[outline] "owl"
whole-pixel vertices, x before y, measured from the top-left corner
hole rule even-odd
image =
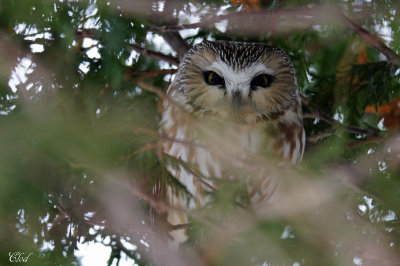
[[[163,143],[163,152],[189,165],[193,168],[169,165],[168,170],[186,189],[193,196],[189,199],[172,187],[167,188],[167,200],[171,206],[181,209],[190,209],[202,207],[208,202],[208,191],[218,190],[215,180],[226,178],[244,181],[248,184],[249,198],[253,204],[263,204],[270,199],[279,182],[272,179],[273,165],[270,172],[267,167],[250,171],[250,164],[266,154],[273,154],[283,162],[297,163],[302,159],[305,143],[301,104],[294,68],[288,57],[281,49],[264,44],[223,41],[205,41],[191,48],[184,57],[174,80],[171,84],[163,101],[161,128],[168,140]],[[189,221],[185,213],[171,210],[168,214],[168,222],[172,225],[184,224]],[[184,228],[170,233],[176,242],[184,242],[187,237]]]

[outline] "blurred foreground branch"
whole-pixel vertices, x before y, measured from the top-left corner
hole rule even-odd
[[[163,26],[159,27],[154,25],[147,28],[151,31],[158,32],[174,32],[186,29],[194,29],[199,28],[206,27],[225,20],[230,20],[235,19],[246,18],[250,16],[261,16],[267,21],[277,21],[282,15],[286,15],[290,17],[295,17],[299,15],[306,16],[312,16],[317,15],[320,8],[309,8],[305,8],[291,9],[283,9],[271,11],[269,10],[261,10],[263,11],[255,10],[248,10],[230,13],[222,15],[216,16],[210,16],[210,18],[204,20],[196,23],[186,24],[174,26]]]
[[[312,24],[316,24],[318,22],[330,22],[330,20],[341,22],[356,33],[369,44],[376,48],[386,56],[389,62],[396,65],[400,65],[400,57],[391,49],[375,36],[359,25],[347,16],[338,10],[328,6],[319,6],[311,8],[306,7],[290,9],[268,10],[248,10],[213,16],[196,23],[186,24],[174,26],[151,26],[147,28],[151,31],[164,33],[173,32],[177,32],[181,30],[190,29],[202,28],[210,26],[225,20],[238,20],[247,18],[248,23],[244,23],[234,26],[238,27],[242,34],[250,34],[253,32],[245,30],[250,26],[248,24],[253,25],[258,31],[259,36],[266,26],[266,28],[271,31],[275,31],[276,26],[289,27],[286,24],[290,24],[289,30],[299,27],[302,25],[301,21],[305,22],[304,28]],[[253,21],[255,17],[261,18],[265,21],[270,21],[274,23],[268,23],[264,25],[257,24]],[[277,22],[281,21],[284,16],[286,17],[285,26],[281,25]],[[249,17],[253,17],[253,19],[248,19]]]

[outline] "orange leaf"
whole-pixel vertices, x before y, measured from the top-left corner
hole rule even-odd
[[[260,8],[260,0],[230,0],[231,4],[234,6],[238,6],[242,5],[243,6],[245,10],[253,9],[254,10],[259,10]]]
[[[378,106],[378,110],[376,110],[375,106],[368,106],[365,108],[365,112],[375,113],[379,113],[380,115],[380,119],[383,118],[384,120],[384,126],[388,129],[392,130],[400,128],[400,97],[393,99],[390,103],[383,105]]]
[[[363,47],[360,51],[360,52],[357,59],[357,63],[360,64],[364,64],[369,62],[370,61],[366,52],[365,47]]]

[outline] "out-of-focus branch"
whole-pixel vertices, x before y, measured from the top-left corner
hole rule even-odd
[[[191,226],[191,223],[184,223],[186,224],[182,224],[170,225],[169,227],[169,231],[172,231],[184,229],[189,228],[187,227]]]
[[[167,55],[157,52],[144,48],[136,44],[130,44],[129,46],[134,50],[139,53],[143,55],[143,56],[150,57],[155,59],[164,61],[174,65],[179,66],[179,60],[172,56]]]
[[[355,32],[368,43],[376,48],[386,56],[389,62],[396,65],[400,65],[400,59],[399,55],[398,55],[375,36],[370,33],[360,25],[356,23],[344,14],[341,14],[341,17],[344,23],[351,29]]]
[[[311,8],[305,7],[306,8],[289,9],[267,10],[247,10],[216,16],[212,16],[209,18],[196,23],[186,24],[181,25],[153,26],[147,28],[152,31],[164,33],[171,32],[177,32],[181,30],[207,27],[224,20],[230,20],[243,18],[251,16],[263,17],[264,21],[279,21],[283,15],[292,19],[301,16],[301,19],[308,21],[315,20],[311,23],[315,23],[317,18],[318,20],[326,19],[320,16],[327,7],[321,6]],[[328,18],[332,16],[336,20],[343,22],[345,25],[356,33],[367,42],[376,48],[386,56],[389,62],[396,65],[400,65],[400,57],[391,49],[375,36],[344,14],[334,9],[330,11]],[[241,26],[246,27],[246,24]],[[180,59],[181,55],[179,55]]]
[[[156,26],[152,26],[148,27],[149,30],[159,32],[175,32],[186,29],[192,29],[206,27],[219,22],[226,20],[234,19],[251,16],[263,16],[266,20],[270,20],[275,21],[274,19],[278,18],[283,15],[294,16],[302,15],[305,16],[309,16],[316,15],[320,8],[311,8],[305,7],[307,8],[288,9],[284,9],[272,11],[268,10],[250,10],[235,12],[227,14],[216,16],[210,16],[210,18],[201,21],[196,23],[186,24],[175,26],[162,26],[160,27]]]

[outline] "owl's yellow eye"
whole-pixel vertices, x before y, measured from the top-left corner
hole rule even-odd
[[[273,80],[273,77],[267,74],[261,74],[263,75],[256,76],[251,82],[250,86],[252,90],[256,90],[258,86],[259,87],[266,88],[270,86]]]
[[[224,79],[214,72],[210,71],[206,71],[208,72],[204,72],[204,78],[207,84],[212,85],[219,85],[224,86],[225,84],[225,83]]]

